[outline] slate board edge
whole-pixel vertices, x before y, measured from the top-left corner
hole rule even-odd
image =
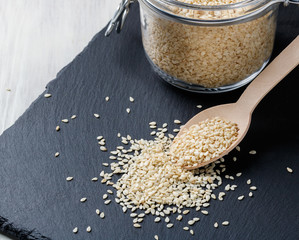
[[[0,216],[0,233],[2,233],[6,235],[11,237],[15,237],[18,239],[28,239],[32,240],[39,239],[51,239],[47,237],[42,235],[34,230],[28,230],[18,226],[15,226],[14,223],[9,222],[9,220],[5,218]],[[18,122],[19,122],[28,111],[30,111],[39,100],[39,99],[43,98],[45,93],[47,93],[48,86],[54,82],[59,81],[59,77],[67,70],[69,66],[73,64],[73,62],[80,58],[83,53],[88,50],[89,46],[96,40],[99,35],[104,33],[106,26],[92,38],[84,49],[69,63],[60,70],[56,75],[56,77],[47,84],[44,91],[35,99],[25,111],[15,122],[0,135],[0,138],[4,137],[7,131],[11,128]]]

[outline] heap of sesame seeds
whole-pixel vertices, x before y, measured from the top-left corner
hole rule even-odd
[[[178,164],[188,167],[196,166],[200,163],[207,162],[216,157],[220,156],[220,154],[230,147],[233,142],[237,140],[238,132],[238,128],[237,124],[229,121],[226,121],[218,117],[212,119],[208,119],[197,124],[192,125],[190,128],[174,139],[171,148],[171,153],[176,160]]]

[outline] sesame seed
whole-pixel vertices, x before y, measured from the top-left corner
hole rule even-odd
[[[89,225],[86,229],[87,232],[91,232],[91,230],[92,230],[90,226]]]
[[[105,216],[104,212],[101,212],[100,214],[100,218],[102,218],[102,220]]]
[[[91,181],[95,181],[94,182],[99,180],[97,179],[99,178],[95,177],[91,179]]]
[[[248,195],[250,196],[248,197],[253,197],[253,193],[251,192],[250,191]]]
[[[165,220],[166,223],[169,223],[170,221],[169,217],[166,217]]]
[[[60,126],[56,126],[56,131],[59,131],[60,130]]]
[[[288,167],[286,168],[289,173],[293,173],[293,169],[292,169]]]
[[[215,229],[216,228],[218,228],[218,223],[216,221],[214,224]]]
[[[237,157],[233,157],[233,161],[236,162],[237,161]]]
[[[57,157],[61,154],[58,152],[57,152],[55,153],[55,157]]]
[[[61,121],[64,123],[68,123],[70,121],[67,119],[62,119]]]
[[[194,231],[192,229],[189,231],[191,235],[194,235]]]
[[[202,105],[197,105],[196,107],[200,109],[202,108]]]
[[[191,211],[189,210],[184,210],[182,213],[185,215],[189,213]]]
[[[159,240],[159,239],[158,235],[155,235],[154,238],[155,240]]]
[[[110,165],[107,163],[102,163],[103,166],[108,167]]]
[[[107,200],[103,203],[106,205],[108,205],[111,201],[112,200]]]
[[[183,230],[188,231],[189,229],[189,227],[185,226],[187,227],[183,227]]]
[[[236,176],[239,177],[243,174],[240,172],[241,173],[237,173]]]
[[[156,217],[154,220],[155,223],[160,222],[161,218],[160,220],[160,217]]]
[[[109,189],[106,191],[110,194],[113,194],[113,191]]]
[[[236,146],[236,150],[240,152],[241,149],[240,146]]]
[[[173,129],[173,132],[177,132],[176,133],[180,131],[180,129]]]
[[[203,213],[201,214],[208,215],[208,211],[204,210],[200,211]]]
[[[96,214],[99,215],[100,214],[100,210],[98,209],[96,209]]]
[[[238,197],[239,202],[240,201],[244,199],[244,195],[242,195]]]
[[[170,223],[166,225],[168,229],[169,228],[172,228],[173,227],[173,223]]]
[[[133,218],[137,216],[137,213],[131,213],[130,216],[131,217]]]
[[[126,108],[126,112],[129,114],[131,112],[130,108]]]
[[[72,181],[73,179],[73,177],[68,177],[67,176],[66,181]]]
[[[129,97],[130,102],[134,102],[134,98],[133,97]]]
[[[200,221],[200,218],[196,217],[195,217],[192,219],[196,222]]]
[[[105,100],[107,103],[110,99],[108,95],[106,98],[105,96]]]
[[[251,185],[250,190],[257,190],[257,187],[256,186],[252,186]]]
[[[107,148],[103,146],[100,146],[100,150],[104,152],[107,151]]]
[[[52,95],[48,93],[46,94],[44,94],[45,99],[46,98],[50,98]]]
[[[183,215],[178,215],[176,219],[176,220],[181,221],[183,217],[181,216]]]
[[[174,120],[174,123],[177,124],[181,124],[181,121],[179,120]]]
[[[96,113],[94,113],[94,117],[96,118],[100,118],[100,115]]]
[[[252,184],[251,183],[251,179],[248,179],[247,182],[248,185]]]
[[[73,233],[76,233],[74,234],[78,233],[78,227],[76,227],[73,229]]]
[[[141,228],[141,225],[137,223],[136,223],[132,225],[136,228]]]
[[[195,222],[194,220],[189,220],[188,223],[188,225],[192,226]]]
[[[155,129],[157,127],[154,125],[150,125],[151,130],[152,129]]]
[[[104,200],[108,198],[108,195],[106,194],[104,194],[103,197]]]
[[[249,150],[249,154],[253,155],[257,153],[255,150],[251,150],[250,152]]]
[[[71,118],[71,119],[75,119],[77,116],[76,115],[72,115]]]
[[[229,221],[226,221],[222,222],[222,225],[225,226],[229,225]]]
[[[80,201],[81,203],[82,201],[82,203],[87,201],[87,198],[83,197],[85,198],[81,198]]]

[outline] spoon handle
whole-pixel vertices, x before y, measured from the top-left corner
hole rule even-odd
[[[251,114],[259,103],[265,96],[273,88],[290,72],[299,64],[299,35],[272,61],[258,76],[245,90],[237,102],[239,108],[245,111],[249,111]]]

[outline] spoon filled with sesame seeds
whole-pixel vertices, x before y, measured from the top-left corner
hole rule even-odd
[[[299,36],[294,40],[271,62],[245,90],[237,102],[228,104],[219,105],[205,110],[197,114],[186,123],[175,138],[170,148],[170,153],[174,157],[174,162],[189,170],[202,167],[226,155],[238,145],[245,136],[249,128],[251,120],[251,116],[254,110],[261,100],[290,72],[299,64]]]

